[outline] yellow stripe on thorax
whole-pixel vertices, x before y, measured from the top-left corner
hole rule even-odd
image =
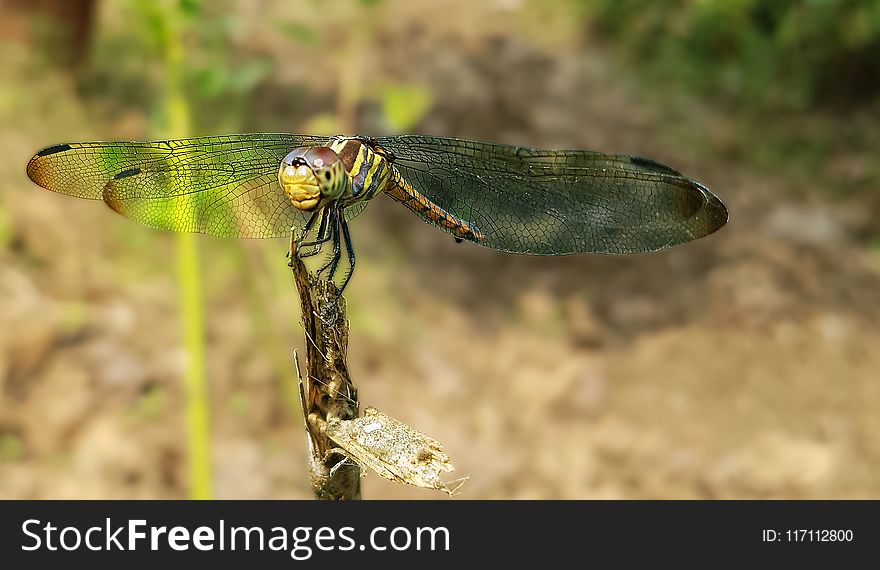
[[[387,179],[387,163],[382,156],[375,156],[372,164],[368,171],[364,180],[364,190],[367,191],[372,188],[375,176],[385,176]],[[362,149],[367,149],[366,144]],[[377,193],[382,191],[381,187]],[[369,152],[375,152],[370,149]],[[384,182],[381,186],[385,186]]]
[[[366,145],[359,144],[358,153],[351,168],[347,171],[350,177],[356,176],[359,172],[363,164],[367,157],[367,152]],[[346,145],[352,142],[353,139],[343,138],[334,140],[330,145],[331,150],[332,150],[338,154],[341,154]]]
[[[347,169],[350,179],[358,183],[358,199],[368,199],[383,190],[390,173],[389,163],[381,154],[377,153],[368,145],[359,140],[350,138],[335,139],[329,146],[343,158],[344,164],[351,163],[351,168]],[[352,148],[348,145],[357,145]]]

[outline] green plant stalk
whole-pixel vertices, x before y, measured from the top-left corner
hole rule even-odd
[[[189,495],[191,499],[202,500],[211,499],[212,475],[210,445],[210,417],[208,403],[208,391],[205,377],[204,336],[201,283],[199,264],[200,260],[198,244],[194,235],[189,233],[179,233],[176,238],[177,260],[177,276],[182,317],[183,337],[187,358],[184,375],[186,416],[189,464]]]
[[[176,241],[177,275],[180,305],[182,313],[182,334],[187,357],[184,374],[185,404],[188,456],[188,478],[189,498],[196,500],[206,500],[212,497],[212,466],[210,444],[210,416],[208,402],[208,390],[205,376],[203,304],[198,243],[193,233],[177,233]],[[169,132],[176,137],[186,137],[190,131],[190,111],[182,86],[182,47],[177,34],[166,20],[163,37],[164,61],[166,70],[165,108]]]

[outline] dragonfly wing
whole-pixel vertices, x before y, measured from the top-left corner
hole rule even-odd
[[[343,211],[344,218],[347,222],[350,221],[356,217],[365,209],[368,204],[368,201],[360,201],[362,202],[357,202],[345,208]]]
[[[45,149],[32,158],[27,168],[28,175],[38,185],[53,191],[82,198],[103,200],[116,211],[129,218],[152,227],[189,232],[198,232],[225,237],[281,237],[289,235],[291,226],[304,221],[304,215],[291,204],[278,185],[277,172],[283,157],[295,147],[306,145],[324,145],[329,138],[302,135],[261,133],[148,142],[101,142],[64,144]]]
[[[429,200],[474,227],[482,236],[477,243],[501,251],[541,255],[552,255],[587,252],[602,253],[636,253],[654,251],[700,238],[712,233],[726,223],[729,214],[722,202],[703,185],[685,177],[672,168],[645,158],[580,151],[550,151],[447,138],[406,135],[376,139],[378,144],[395,155],[394,164],[401,176]]]

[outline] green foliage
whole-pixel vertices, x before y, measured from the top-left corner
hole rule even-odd
[[[380,98],[384,120],[394,132],[405,132],[411,130],[424,116],[431,106],[432,101],[431,92],[426,88],[422,86],[399,84],[390,84],[381,89]]]
[[[109,18],[120,23],[99,30],[90,71],[91,75],[83,86],[86,94],[101,99],[110,105],[138,108],[149,117],[151,126],[155,130],[175,121],[167,115],[174,111],[164,106],[156,106],[155,101],[163,97],[163,89],[168,88],[169,66],[163,63],[171,58],[178,69],[171,74],[181,84],[177,87],[186,99],[197,104],[191,105],[192,129],[196,132],[219,132],[236,130],[249,113],[253,90],[265,82],[274,70],[274,63],[271,58],[250,53],[232,40],[242,23],[236,19],[229,0],[206,2],[194,0],[121,0],[109,6]],[[171,44],[182,53],[166,54]],[[174,42],[167,41],[170,36],[177,38]]]
[[[598,32],[617,45],[621,45],[629,57],[659,81],[678,83],[701,94],[756,108],[800,110],[810,107],[874,102],[880,98],[880,2],[860,0],[659,0],[650,3],[639,0],[577,0]]]
[[[278,24],[279,28],[286,36],[300,44],[307,45],[315,45],[320,43],[320,37],[318,31],[303,23],[299,22],[293,22],[283,21]]]
[[[142,393],[136,402],[134,407],[133,414],[138,420],[153,421],[159,419],[164,414],[168,404],[168,396],[167,391],[160,386],[150,386],[147,390]]]
[[[0,201],[0,248],[7,248],[12,241],[13,234],[12,233],[12,226],[8,210],[3,201]]]
[[[24,455],[24,447],[19,437],[8,433],[0,435],[0,462],[15,462],[21,460]]]
[[[246,415],[251,407],[252,406],[250,396],[244,391],[235,391],[230,397],[228,401],[228,408],[231,413],[237,416],[241,417]]]

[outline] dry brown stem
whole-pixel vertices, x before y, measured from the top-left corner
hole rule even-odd
[[[358,464],[349,460],[337,450],[327,435],[327,423],[339,420],[354,420],[359,414],[357,390],[350,378],[346,363],[349,330],[344,296],[338,295],[335,285],[311,275],[297,254],[295,241],[291,239],[290,266],[300,296],[306,340],[306,379],[302,378],[298,358],[296,363],[306,427],[309,437],[310,457],[309,470],[315,498],[325,500],[349,500],[361,498],[361,470]]]

